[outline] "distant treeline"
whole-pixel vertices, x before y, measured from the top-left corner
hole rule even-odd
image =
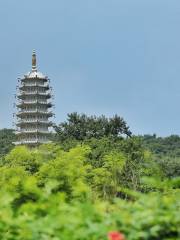
[[[167,137],[159,137],[154,134],[155,135],[148,135],[140,136],[141,139],[144,146],[145,147],[154,153],[159,156],[163,156],[180,157],[180,136],[176,135],[172,135]]]
[[[53,136],[53,141],[58,141],[71,139],[78,140],[83,140],[93,138],[100,138],[113,136],[117,137],[124,134],[127,136],[131,136],[131,133],[124,120],[117,116],[109,119],[104,116],[99,117],[93,116],[89,117],[84,114],[80,115],[76,113],[68,114],[67,121],[59,124],[54,127],[55,133]],[[159,157],[163,156],[176,158],[180,157],[180,136],[176,135],[172,135],[167,137],[159,137],[155,134],[151,135],[146,135],[138,136],[143,146]],[[14,129],[9,129],[5,128],[0,130],[0,156],[1,156],[9,152],[13,147],[12,142],[16,140],[15,132]]]

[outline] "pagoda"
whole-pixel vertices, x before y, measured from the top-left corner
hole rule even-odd
[[[19,79],[17,89],[18,91],[16,97],[17,98],[16,105],[17,109],[16,116],[16,128],[17,140],[14,145],[25,145],[36,146],[43,143],[48,143],[50,138],[51,133],[48,128],[52,126],[52,122],[49,120],[53,115],[52,111],[50,110],[52,106],[51,100],[52,98],[51,89],[49,85],[50,81],[48,77],[43,75],[41,72],[37,71],[36,60],[36,54],[33,50],[32,59],[32,70],[25,75]]]

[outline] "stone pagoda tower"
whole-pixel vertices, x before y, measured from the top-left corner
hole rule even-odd
[[[16,118],[17,118],[16,122],[17,132],[16,130],[17,138],[17,142],[14,143],[17,145],[25,145],[36,146],[42,143],[48,143],[50,136],[49,127],[52,127],[52,122],[48,119],[54,115],[50,110],[52,106],[51,99],[52,95],[48,77],[43,75],[41,72],[37,71],[36,60],[36,54],[33,50],[32,59],[32,70],[18,80],[19,83],[17,87],[18,91],[16,96],[17,100],[16,105],[17,109]]]

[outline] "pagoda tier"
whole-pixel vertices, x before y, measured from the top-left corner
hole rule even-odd
[[[19,79],[20,83],[19,87],[22,88],[25,86],[30,87],[41,86],[45,87],[49,85],[48,84],[50,83],[50,80],[49,79],[45,79],[45,76],[44,79],[42,79],[38,78],[38,74],[36,78],[31,78],[30,75],[30,73],[28,78],[25,78]]]
[[[37,127],[45,126],[49,127],[52,126],[52,122],[51,121],[35,120],[28,121],[24,120],[22,120],[16,123],[17,127],[26,128],[32,126],[34,129],[34,126],[39,126]]]
[[[25,117],[31,118],[29,117],[33,116],[32,117],[36,116],[40,116],[44,117],[42,116],[48,117],[52,117],[53,115],[53,113],[51,112],[40,110],[35,109],[33,110],[26,110],[20,111],[15,115],[18,117],[22,119]]]
[[[25,91],[18,93],[17,95],[18,99],[26,100],[30,100],[35,99],[35,98],[40,100],[43,99],[41,100],[45,99],[43,100],[47,99],[50,99],[52,96],[50,92],[43,92],[35,91],[29,92],[31,91],[27,92],[23,92]]]
[[[51,96],[52,98],[51,89],[49,85],[49,81],[48,77],[43,75],[42,73],[37,71],[36,64],[36,55],[33,51],[32,60],[32,71],[22,77],[24,78],[19,79],[19,83],[17,97],[18,101],[16,105],[17,109],[18,110],[16,114],[17,120],[16,124],[17,128],[16,132],[18,140],[15,144],[18,145],[24,144],[31,145],[35,145],[49,142],[50,134],[49,129],[52,125],[52,122],[48,119],[53,116],[52,111],[48,110],[53,106],[51,102]]]
[[[24,91],[40,91],[49,90],[50,88],[48,84],[43,86],[41,85],[35,84],[37,85],[33,85],[29,86],[31,85],[24,85],[26,84],[19,86],[19,90]]]
[[[40,136],[35,137],[35,136],[32,138],[26,138],[28,137],[24,138],[21,138],[21,141],[17,141],[13,144],[18,145],[23,145],[36,146],[40,144],[44,144],[49,142],[49,138],[43,136],[41,139]]]
[[[50,108],[54,105],[50,102],[45,102],[37,100],[36,100],[29,102],[23,101],[16,104],[17,107],[21,109],[27,109],[25,108],[30,107],[37,106],[37,107],[39,108],[37,109],[42,108],[45,106],[48,108]]]
[[[43,93],[48,90],[50,90],[50,88],[48,84],[46,87],[39,86],[35,86],[31,87],[23,86],[19,87],[20,93],[20,94],[23,93],[36,92],[40,93],[38,92],[42,93],[41,92]]]
[[[49,135],[49,131],[47,130],[35,130],[31,129],[33,130],[25,130],[17,131],[16,134],[19,135],[26,137],[27,133],[28,133],[29,136],[33,136],[35,134],[42,134]]]

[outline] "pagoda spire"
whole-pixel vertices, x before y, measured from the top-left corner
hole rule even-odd
[[[36,58],[36,54],[35,50],[33,50],[32,57],[32,72],[36,72],[37,71]]]

